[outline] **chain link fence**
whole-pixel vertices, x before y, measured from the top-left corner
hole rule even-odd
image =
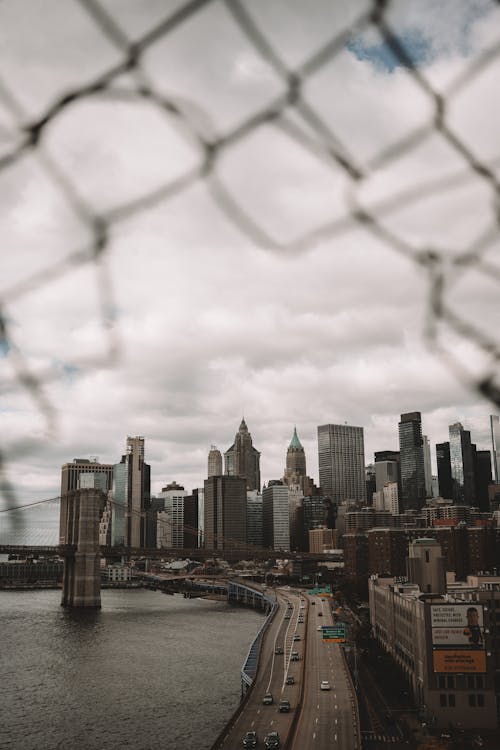
[[[64,85],[36,117],[28,111],[7,73],[0,70],[0,182],[33,154],[46,181],[60,193],[86,233],[87,240],[74,247],[69,233],[64,252],[49,254],[31,273],[29,267],[15,284],[2,288],[0,300],[0,353],[10,369],[3,378],[3,396],[18,390],[29,394],[45,424],[46,435],[55,432],[57,408],[47,395],[47,384],[62,376],[59,363],[34,365],[26,348],[18,343],[9,310],[22,299],[80,267],[94,268],[101,326],[107,345],[100,355],[75,358],[70,365],[79,371],[113,365],[120,360],[120,336],[115,314],[114,283],[108,265],[113,230],[128,218],[169,201],[198,184],[203,186],[228,222],[258,247],[281,253],[297,254],[321,244],[330,246],[334,264],[336,243],[359,228],[427,274],[428,286],[425,335],[429,346],[463,382],[500,407],[499,337],[449,302],[448,291],[468,274],[476,274],[497,285],[500,281],[500,266],[493,256],[499,252],[499,155],[488,153],[480,131],[474,136],[455,125],[456,104],[480,89],[500,59],[500,22],[495,1],[489,4],[498,31],[473,54],[463,56],[463,66],[443,84],[429,77],[406,34],[401,34],[393,17],[398,4],[380,0],[344,4],[345,23],[340,23],[295,65],[262,21],[262,4],[241,0],[195,0],[162,4],[171,11],[141,34],[131,34],[122,22],[119,4],[109,0],[74,0],[74,5],[110,51],[107,64],[77,85]],[[163,119],[167,137],[175,140],[177,149],[188,148],[186,167],[143,189],[139,178],[128,197],[97,205],[78,173],[67,169],[52,146],[57,124],[69,113],[94,102],[141,108]],[[287,226],[277,229],[259,216],[255,206],[247,205],[221,168],[236,150],[255,138],[269,138],[271,162],[276,137],[290,149],[290,159],[298,149],[342,181],[331,214],[292,233]],[[354,151],[333,110],[312,94],[322,80],[325,92],[346,49],[359,57],[372,47],[384,51],[390,69],[403,70],[421,115],[404,127],[389,128],[389,135],[377,150]],[[186,48],[184,32],[199,25],[198,40],[210,32],[212,45],[224,45],[215,32],[219,23],[232,28],[246,54],[250,71],[271,82],[266,97],[242,98],[235,94],[229,125],[221,127],[213,113],[220,93],[208,90],[202,100],[173,94],[167,64],[161,77],[150,63],[160,47],[167,55],[171,44],[183,47],[187,64],[201,54],[196,44]],[[470,184],[479,191],[480,203],[473,206],[478,218],[477,232],[452,247],[398,231],[397,215],[415,210],[423,221],[439,208],[444,197],[453,203],[454,194]],[[422,176],[376,198],[365,197],[377,176],[391,175],[391,169],[432,141],[445,146],[459,168]],[[1,491],[10,504],[15,502],[14,486],[8,480],[7,456],[27,454],[36,441],[27,437],[0,453]],[[374,128],[380,112],[359,112],[362,128]],[[43,11],[43,4],[23,2],[24,9],[34,15]],[[290,4],[304,14],[314,13],[315,3]],[[286,3],[277,3],[281,12],[287,13]],[[210,13],[216,18],[210,27]]]

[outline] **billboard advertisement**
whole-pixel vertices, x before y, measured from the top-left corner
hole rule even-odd
[[[437,604],[431,606],[431,617],[433,660],[434,671],[442,673],[484,673],[486,669],[486,659],[484,635],[484,622],[482,605],[475,602],[460,604]]]
[[[434,671],[441,673],[482,673],[486,672],[486,655],[485,650],[481,651],[449,649],[437,649],[433,651],[433,657]]]

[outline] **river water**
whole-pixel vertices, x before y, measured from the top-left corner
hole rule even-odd
[[[0,706],[0,749],[5,750],[123,750],[202,750],[209,747],[238,704],[240,695],[240,668],[253,638],[262,622],[263,614],[247,609],[234,608],[223,602],[195,600],[139,589],[137,590],[102,590],[102,610],[95,612],[69,611],[60,608],[60,591],[0,592]]]

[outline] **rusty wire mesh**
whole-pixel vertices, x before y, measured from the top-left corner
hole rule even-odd
[[[100,305],[100,322],[108,344],[103,355],[75,360],[74,365],[81,369],[108,366],[120,360],[119,332],[114,324],[113,281],[107,267],[110,230],[127,218],[173,198],[197,183],[202,183],[229,223],[235,226],[256,246],[283,253],[297,253],[362,228],[389,248],[425,270],[428,278],[428,298],[426,336],[428,343],[462,381],[500,407],[498,368],[500,354],[498,339],[447,304],[447,291],[457,278],[473,271],[499,283],[500,268],[490,257],[499,240],[499,161],[483,157],[476,145],[456,131],[447,114],[457,95],[476,86],[479,79],[500,56],[500,37],[471,59],[464,58],[463,69],[445,87],[437,88],[413,58],[412,53],[391,23],[389,0],[368,0],[360,3],[360,12],[297,66],[291,67],[252,12],[252,2],[241,0],[193,0],[179,4],[160,22],[139,37],[131,39],[103,0],[74,0],[114,49],[120,59],[81,85],[60,91],[40,115],[33,119],[24,110],[7,77],[0,74],[0,103],[11,119],[9,134],[0,144],[0,179],[27,155],[35,154],[46,177],[60,190],[90,234],[89,243],[73,248],[69,236],[67,252],[24,278],[2,292],[0,312],[0,350],[14,371],[4,379],[3,392],[19,388],[30,394],[49,432],[54,429],[57,408],[46,395],[45,385],[61,375],[57,367],[33,368],[26,352],[16,342],[9,315],[10,305],[79,266],[94,266]],[[80,189],[78,175],[65,171],[44,144],[47,132],[65,112],[88,100],[149,104],[190,143],[197,153],[196,161],[180,174],[128,201],[97,209]],[[236,124],[221,133],[205,124],[211,119],[204,116],[202,104],[164,93],[169,85],[160,86],[144,64],[145,56],[159,42],[168,44],[187,23],[216,7],[227,16],[279,84],[278,96],[238,118]],[[327,119],[311,102],[306,90],[310,81],[339,57],[351,40],[368,31],[374,31],[409,75],[417,93],[425,99],[429,114],[425,121],[392,139],[380,151],[365,159],[353,154],[336,131],[335,119]],[[262,128],[271,128],[345,178],[348,184],[331,218],[292,238],[270,231],[225,182],[219,171],[220,160]],[[386,220],[399,211],[446,194],[471,180],[479,180],[486,189],[485,220],[478,235],[452,254],[447,247],[412,240],[392,228]],[[360,192],[367,181],[436,135],[456,153],[464,167],[456,173],[419,181],[377,202],[364,202]],[[451,335],[473,344],[482,357],[480,373],[447,345]],[[8,501],[15,501],[14,489],[7,477],[5,453],[0,453],[1,490]],[[11,450],[20,453],[28,451],[32,444],[28,436]]]

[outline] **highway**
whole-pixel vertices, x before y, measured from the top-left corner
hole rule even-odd
[[[293,750],[305,748],[343,750],[360,750],[359,730],[356,711],[356,698],[349,679],[340,645],[336,643],[327,643],[322,641],[322,633],[318,631],[318,627],[333,623],[329,600],[316,597],[307,597],[310,602],[315,601],[315,606],[309,605],[307,644],[307,656],[305,666],[304,700],[294,739],[291,746]],[[328,681],[331,690],[320,690],[321,681]]]
[[[243,710],[217,748],[232,750],[243,747],[242,740],[247,731],[257,731],[258,748],[264,748],[264,739],[269,732],[278,731],[280,738],[280,747],[295,750],[361,750],[356,698],[346,667],[341,646],[336,643],[324,643],[318,627],[333,623],[329,600],[278,588],[277,593],[279,608],[264,638],[257,677],[253,689]],[[278,707],[280,699],[290,700],[291,713],[280,713]],[[271,693],[274,699],[272,705],[264,705],[262,701],[266,693]],[[321,681],[328,681],[331,690],[320,690]],[[292,660],[292,651],[299,652],[299,661]],[[294,677],[294,684],[286,684],[289,677]],[[297,708],[302,693],[302,707]],[[282,649],[284,654],[275,653]],[[294,717],[295,727],[292,733]]]
[[[242,749],[242,739],[247,731],[257,731],[258,747],[263,749],[265,736],[270,732],[275,731],[279,732],[281,748],[286,743],[297,704],[303,661],[291,661],[292,650],[302,655],[306,624],[298,622],[305,610],[300,608],[300,596],[295,592],[277,591],[279,608],[265,636],[260,657],[260,665],[253,689],[244,710],[238,717],[231,730],[218,747],[228,750]],[[278,707],[280,699],[290,700],[291,713],[280,713]],[[265,693],[271,693],[273,697],[273,705],[264,705],[262,701]],[[295,684],[290,685],[286,684],[286,678],[294,676]],[[275,654],[276,649],[282,649],[284,654]],[[297,634],[302,640],[293,640]]]

